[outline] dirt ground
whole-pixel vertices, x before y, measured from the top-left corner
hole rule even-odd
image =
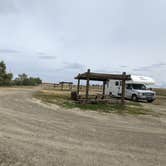
[[[146,108],[149,107],[155,111],[159,112],[159,116],[141,115],[120,115],[111,113],[109,114],[92,111],[81,111],[77,109],[69,110],[65,110],[57,106],[50,106],[43,104],[32,98],[32,93],[36,91],[36,89],[12,88],[0,88],[0,165],[3,166],[82,166],[160,166],[166,166],[166,105],[144,104]]]

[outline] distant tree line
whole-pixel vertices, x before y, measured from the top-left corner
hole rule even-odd
[[[3,62],[5,61],[1,61],[0,64],[0,86],[10,86],[14,85],[23,86],[36,86],[41,84],[42,82],[42,80],[40,78],[36,77],[30,77],[26,74],[25,73],[18,75],[18,77],[13,80],[13,74],[11,73],[7,73],[7,68],[5,63]]]
[[[19,75],[17,76],[19,77],[15,78],[14,83],[15,85],[19,85],[30,86],[28,85],[33,86],[34,86],[38,85],[42,83],[42,80],[41,79],[37,77],[38,78],[31,77],[27,77],[29,76],[24,73]]]

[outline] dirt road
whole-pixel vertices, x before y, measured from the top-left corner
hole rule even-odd
[[[56,106],[50,107],[40,103],[32,98],[32,94],[34,90],[26,89],[0,89],[0,165],[3,166],[9,165],[14,166],[93,166],[166,166],[166,119],[165,115],[156,117],[152,116],[143,116],[108,114],[87,111],[71,110],[64,110]]]

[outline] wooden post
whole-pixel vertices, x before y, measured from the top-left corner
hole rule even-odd
[[[77,90],[77,95],[79,95],[80,87],[80,79],[78,79]]]
[[[88,101],[89,95],[89,79],[90,69],[88,69],[87,73],[87,77],[86,90],[86,98]]]
[[[122,100],[121,98],[122,102],[123,104],[125,101],[125,95],[126,83],[125,76],[126,78],[126,74],[127,73],[123,72],[122,77],[123,78],[122,81]]]
[[[105,89],[106,81],[103,81],[103,100],[105,97]]]
[[[70,90],[71,91],[72,91],[73,85],[74,84],[70,84],[70,88],[69,86]]]
[[[61,89],[63,92],[63,83],[61,83]]]

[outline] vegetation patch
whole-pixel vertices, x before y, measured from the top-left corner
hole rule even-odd
[[[157,88],[153,90],[157,91],[156,92],[157,96],[166,96],[166,89],[158,88]]]
[[[166,96],[157,96],[157,98],[153,103],[154,105],[158,105],[163,106],[161,105],[165,106],[166,104]]]
[[[0,61],[0,86],[36,86],[41,84],[42,82],[42,80],[40,78],[36,77],[30,77],[24,73],[19,75],[18,76],[18,77],[13,80],[13,75],[12,73],[8,73],[7,70],[6,64],[2,61]]]
[[[40,100],[45,103],[48,103],[55,104],[68,109],[77,108],[81,109],[82,110],[92,110],[102,112],[110,113],[112,112],[122,114],[128,113],[131,114],[138,114],[147,115],[152,113],[152,111],[148,109],[143,108],[143,107],[140,103],[132,102],[128,101],[125,105],[123,104],[114,104],[116,103],[109,104],[105,103],[89,104],[80,104],[70,99],[70,94],[68,93],[54,93],[42,91],[41,91],[34,94],[34,97]]]

